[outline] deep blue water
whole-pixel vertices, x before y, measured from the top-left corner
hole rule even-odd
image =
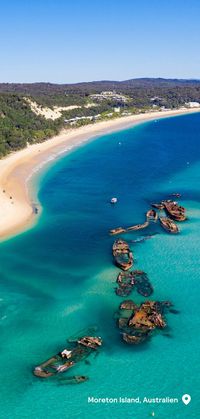
[[[157,418],[198,418],[199,358],[199,308],[197,297],[200,287],[199,279],[200,175],[200,115],[195,114],[154,121],[142,124],[130,129],[104,136],[80,147],[56,162],[37,179],[38,194],[43,210],[36,227],[0,245],[0,282],[1,375],[2,382],[0,415],[3,419],[28,418],[87,418],[94,415],[98,418],[109,418],[112,413],[114,418],[148,418],[154,410]],[[167,314],[168,334],[158,333],[147,343],[138,347],[130,347],[123,344],[113,315],[122,300],[114,294],[115,281],[118,270],[112,263],[111,247],[113,240],[107,233],[110,228],[143,222],[145,213],[151,203],[177,191],[182,193],[182,202],[188,210],[188,221],[181,224],[181,235],[169,236],[157,224],[148,228],[147,233],[158,233],[151,240],[131,246],[137,262],[135,267],[146,271],[155,289],[153,299],[172,300],[179,314]],[[81,364],[74,371],[91,376],[88,382],[78,386],[62,385],[60,380],[40,380],[32,376],[32,367],[66,346],[66,338],[96,324],[104,340],[104,346],[99,356],[91,361],[91,366]],[[88,404],[87,396],[102,397],[181,397],[186,393],[191,394],[192,402],[186,407],[182,403],[167,405]],[[134,232],[125,237],[130,240],[142,236],[142,232]],[[108,200],[113,196],[118,196],[118,204],[112,207]],[[134,292],[133,300],[139,302],[144,299]]]

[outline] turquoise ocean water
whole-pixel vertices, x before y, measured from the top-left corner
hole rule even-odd
[[[156,418],[164,419],[173,418],[198,418],[199,360],[200,337],[199,330],[200,322],[198,297],[200,290],[199,270],[200,226],[200,115],[195,114],[144,123],[133,128],[104,136],[74,150],[56,162],[37,179],[38,198],[41,203],[43,210],[36,226],[25,233],[0,244],[0,332],[1,380],[0,419],[84,418],[125,418],[146,419],[154,410]],[[115,281],[118,270],[112,263],[111,247],[113,240],[107,233],[110,228],[142,222],[150,203],[177,191],[182,193],[181,203],[188,209],[188,221],[180,224],[181,234],[176,236],[169,235],[157,225],[151,226],[145,233],[158,233],[149,240],[131,246],[136,258],[135,268],[146,271],[154,287],[153,299],[172,301],[179,314],[167,313],[168,328],[167,333],[156,333],[148,343],[136,347],[123,344],[113,316],[122,300],[114,294]],[[69,375],[76,373],[89,375],[90,381],[80,385],[65,385],[60,378],[45,380],[38,379],[32,375],[33,367],[65,347],[67,338],[92,325],[99,325],[98,333],[104,340],[102,351],[96,358],[90,358],[91,365],[81,364],[70,371]],[[193,401],[186,407],[181,401],[177,404],[88,404],[88,397],[176,397],[180,399],[184,393],[190,394]],[[127,240],[132,240],[144,234],[138,231],[126,236]],[[118,204],[112,207],[108,201],[113,196],[118,196]],[[136,302],[145,300],[135,292],[131,295]]]

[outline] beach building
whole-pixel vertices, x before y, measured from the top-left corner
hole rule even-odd
[[[67,124],[71,124],[73,125],[77,122],[81,120],[88,120],[93,121],[101,117],[101,114],[96,114],[98,115],[87,116],[83,116],[79,117],[79,116],[73,118],[67,119],[66,119],[63,121]]]
[[[129,98],[121,94],[119,94],[114,91],[103,91],[99,94],[94,94],[90,95],[90,97],[92,100],[96,100],[100,101],[105,100],[111,100],[124,103],[128,102]]]

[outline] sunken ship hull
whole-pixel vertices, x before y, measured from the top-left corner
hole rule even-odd
[[[161,217],[159,218],[161,226],[165,229],[168,233],[175,234],[179,233],[179,230],[175,222],[169,218],[167,217]]]
[[[129,269],[133,266],[133,255],[129,248],[128,243],[122,240],[119,239],[114,242],[112,250],[113,255],[116,266],[125,271]]]
[[[66,372],[69,369],[74,366],[79,362],[87,358],[93,350],[97,350],[102,344],[102,339],[99,337],[85,336],[76,341],[76,345],[69,349],[65,349],[54,356],[50,358],[34,368],[33,373],[36,377],[44,378],[48,378],[55,375]],[[75,380],[73,381],[78,383],[81,382],[86,381],[87,377],[81,376],[74,376]]]
[[[168,201],[163,201],[164,207],[164,208],[166,212],[173,220],[178,221],[185,221],[186,219],[185,208],[177,204],[176,202],[170,200]]]

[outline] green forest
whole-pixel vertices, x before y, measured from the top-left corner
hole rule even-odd
[[[172,109],[182,107],[186,102],[193,101],[200,102],[200,80],[139,79],[135,79],[120,82],[116,81],[104,81],[61,85],[48,83],[18,84],[10,84],[4,83],[0,84],[0,158],[13,151],[15,151],[25,147],[29,144],[41,142],[59,133],[62,127],[66,126],[65,120],[76,117],[91,116],[102,114],[102,119],[107,112],[112,112],[114,106],[120,106],[123,111],[136,112],[151,109],[153,105],[159,107],[164,107]],[[61,117],[55,120],[47,119],[32,112],[30,106],[23,98],[27,97],[41,105],[46,107],[77,105],[82,106],[81,108],[64,111]],[[103,91],[113,91],[121,95],[125,95],[129,98],[127,102],[117,100],[109,99],[97,102],[95,107],[92,108],[84,107],[90,102],[95,100],[90,99],[90,95],[101,93]],[[77,126],[88,122],[86,120],[77,122]]]
[[[55,121],[47,120],[44,118],[36,115],[31,111],[30,106],[26,104],[22,96],[15,94],[0,94],[0,157],[4,156],[10,152],[18,150],[27,146],[27,144],[31,144],[40,142],[58,133],[62,127],[63,121],[59,119]]]

